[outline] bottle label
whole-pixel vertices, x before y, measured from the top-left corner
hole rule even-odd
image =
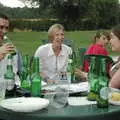
[[[107,87],[103,87],[102,89],[101,87],[100,93],[100,97],[105,100],[109,99],[108,98],[108,96],[109,88]]]
[[[7,80],[6,78],[6,86],[7,90],[12,90],[13,89],[15,84],[14,80]]]

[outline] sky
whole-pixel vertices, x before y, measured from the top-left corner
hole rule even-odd
[[[0,0],[0,4],[1,3],[6,6],[9,7],[24,7],[24,5],[21,1],[17,0]]]
[[[8,7],[24,7],[24,4],[19,0],[0,0],[0,4],[1,3]],[[119,1],[120,1],[120,0],[119,0]]]

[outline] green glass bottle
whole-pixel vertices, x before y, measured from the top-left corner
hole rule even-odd
[[[8,35],[8,33],[5,33],[4,36],[3,40],[4,38],[3,42],[5,43],[2,44],[9,43],[15,47],[12,42],[9,38]],[[16,55],[16,49],[15,48],[13,49],[15,50],[11,51],[11,55],[14,55],[12,56]]]
[[[33,62],[33,71],[32,69],[33,72],[31,77],[32,81],[31,86],[31,95],[36,97],[41,95],[41,79],[39,71],[39,58],[38,57],[34,57]]]
[[[96,101],[97,99],[97,107],[102,108],[107,108],[109,106],[108,99],[108,84],[109,80],[107,76],[106,65],[106,63],[105,58],[102,58],[101,61],[99,77],[99,83],[98,87]]]
[[[8,55],[8,62],[6,71],[4,75],[4,79],[6,80],[6,84],[7,90],[12,90],[14,88],[15,82],[14,76],[15,78],[15,73],[13,72],[12,59],[12,55],[10,55],[12,54]]]
[[[98,82],[98,73],[97,66],[96,57],[92,56],[90,61],[90,65],[88,75],[88,86],[89,84],[88,91],[88,97],[87,95],[88,100],[95,101],[96,99],[97,92]]]
[[[30,70],[29,67],[30,69],[29,64],[29,56],[28,55],[24,55],[23,57],[22,55],[23,65],[23,69],[20,74],[21,83],[21,87],[27,90],[30,90],[31,88],[30,74]]]

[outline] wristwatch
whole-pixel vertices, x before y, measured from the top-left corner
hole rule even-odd
[[[45,77],[44,76],[43,81],[48,82],[49,78],[50,77]]]

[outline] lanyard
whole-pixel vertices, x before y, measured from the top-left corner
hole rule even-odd
[[[58,61],[58,57],[56,55],[56,59],[55,68],[56,74],[58,71],[58,64],[57,66],[58,62],[57,59]]]

